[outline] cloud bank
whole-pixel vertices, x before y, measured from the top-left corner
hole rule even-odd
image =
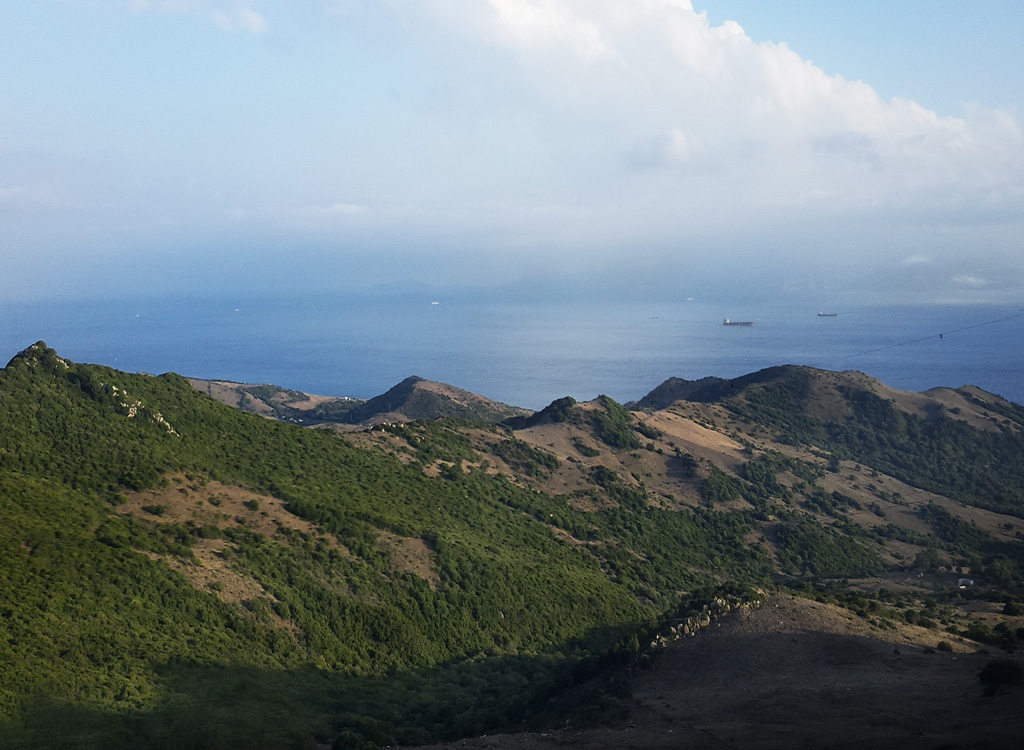
[[[982,213],[1003,210],[1020,203],[1023,157],[1021,128],[1009,114],[975,107],[960,117],[941,116],[908,100],[883,101],[868,84],[828,75],[782,44],[753,42],[734,21],[714,26],[686,0],[436,0],[426,3],[452,34],[511,56],[533,99],[532,140],[583,177],[567,191],[587,202],[592,173],[605,173],[600,189],[637,209],[702,214],[728,197],[750,211],[815,207],[845,211],[900,206],[917,211],[942,211],[965,204]],[[620,184],[641,201],[628,201],[614,185]]]
[[[375,220],[419,234],[463,237],[480,252],[550,255],[552,247],[574,262],[659,253],[685,263],[710,250],[740,265],[748,261],[788,263],[828,258],[835,264],[892,262],[926,253],[938,263],[956,262],[960,279],[984,274],[977,264],[1020,265],[1018,236],[1024,228],[1024,136],[1012,114],[975,104],[954,115],[937,113],[906,99],[883,100],[868,83],[827,74],[782,43],[754,42],[734,20],[714,25],[687,0],[392,0],[382,4],[340,0],[324,5],[326,16],[351,28],[380,21],[382,11],[402,29],[401,39],[430,69],[426,90],[415,97],[416,131],[383,158],[401,163],[408,179],[395,181],[389,169],[381,170],[391,189],[367,179],[356,190],[323,197],[317,203],[352,202],[371,206],[360,227]],[[340,230],[337,213],[322,212],[323,227]],[[365,193],[390,196],[388,200],[367,200]]]
[[[735,20],[715,25],[688,0],[331,0],[294,3],[239,0],[132,0],[117,6],[160,28],[133,68],[124,64],[96,76],[99,106],[84,125],[69,115],[66,132],[22,151],[48,154],[50,167],[0,177],[0,216],[11,217],[31,253],[64,235],[91,238],[93,246],[137,248],[156,238],[164,248],[204,241],[239,246],[258,238],[264,246],[335,248],[339,256],[368,246],[434,259],[439,248],[514,270],[555,262],[627,262],[642,257],[675,259],[681,267],[710,253],[736,266],[827,259],[836,267],[872,262],[937,273],[965,284],[1021,270],[1019,238],[1024,232],[1024,135],[1014,114],[974,103],[955,113],[937,113],[907,99],[882,99],[869,83],[827,74],[783,43],[753,40]],[[199,33],[166,21],[171,14],[202,21],[191,26],[238,33]],[[71,147],[79,131],[95,134],[94,143]]]

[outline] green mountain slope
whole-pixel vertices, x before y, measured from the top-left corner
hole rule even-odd
[[[15,357],[0,375],[0,741],[14,746],[219,747],[383,746],[484,733],[526,721],[562,688],[638,651],[664,625],[725,590],[741,596],[745,586],[814,588],[875,618],[920,617],[960,635],[1007,647],[1014,638],[1013,620],[968,624],[957,616],[959,575],[978,577],[977,596],[1024,596],[1020,479],[1007,457],[1020,437],[1019,407],[974,390],[910,398],[851,375],[780,367],[735,381],[706,382],[685,401],[663,399],[656,409],[632,412],[605,396],[586,404],[563,398],[541,412],[500,425],[439,420],[385,426],[344,435],[257,417],[220,403],[174,374],[151,377],[65,361],[41,342]],[[877,591],[883,604],[869,608],[864,592]],[[931,469],[955,453],[957,468]]]
[[[177,375],[149,377],[67,362],[40,343],[16,357],[0,375],[0,475],[4,507],[2,600],[5,604],[4,713],[36,695],[102,709],[142,708],[150,698],[173,700],[160,671],[174,665],[275,670],[316,669],[348,676],[372,676],[449,664],[484,655],[572,660],[604,651],[671,601],[683,582],[712,581],[718,574],[681,570],[669,576],[675,586],[639,597],[646,560],[564,542],[539,515],[565,506],[506,479],[467,466],[433,478],[422,471],[427,455],[409,462],[352,444],[334,435],[243,414],[202,395]],[[172,475],[245,488],[256,497],[274,498],[318,529],[315,534],[280,526],[272,536],[230,516],[219,521],[165,523],[166,507],[157,503],[139,516],[117,512],[134,494],[171,485]],[[233,572],[256,582],[264,593],[234,602],[222,600],[216,588],[198,589],[181,570],[202,564],[196,545],[217,537],[225,541],[220,557]],[[396,567],[384,539],[416,540],[428,549],[435,581]],[[459,466],[463,446],[441,434],[412,438],[430,457]],[[712,546],[717,523],[679,518],[678,530],[703,548]],[[558,673],[545,667],[534,685],[510,673],[524,703]],[[616,519],[593,532],[610,540]],[[197,679],[216,682],[224,677],[215,670]],[[658,526],[640,512],[632,523]]]

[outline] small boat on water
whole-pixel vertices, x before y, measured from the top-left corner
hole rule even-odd
[[[749,321],[733,321],[726,317],[723,322],[723,326],[738,327],[753,327],[755,322]]]
[[[832,312],[820,312],[816,314],[819,317],[837,317],[838,313]]]

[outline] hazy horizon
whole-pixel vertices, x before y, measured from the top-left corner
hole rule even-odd
[[[603,393],[622,402],[638,399],[668,378],[739,377],[767,367],[794,363],[833,371],[858,370],[902,391],[974,385],[1022,404],[1022,352],[1011,343],[1024,338],[1024,310],[1016,305],[880,305],[857,303],[815,306],[806,300],[761,298],[626,301],[601,295],[554,301],[511,291],[504,300],[480,294],[429,297],[421,287],[405,287],[340,295],[124,300],[105,302],[45,302],[0,304],[0,362],[41,339],[66,359],[155,374],[171,371],[193,377],[275,385],[321,395],[371,398],[413,375],[455,386],[506,403],[538,410],[564,395],[587,401]],[[753,328],[722,327],[724,317],[757,322]],[[818,317],[821,310],[837,312],[837,317]]]
[[[830,5],[787,0],[767,6],[750,0],[376,0],[93,0],[85,4],[45,0],[0,8],[0,295],[7,300],[342,292],[418,282],[431,289],[503,293],[546,286],[555,297],[577,288],[615,295],[739,295],[800,294],[899,301],[1016,303],[1024,300],[1024,137],[1021,126],[1024,6],[1005,0],[969,7],[947,1]]]

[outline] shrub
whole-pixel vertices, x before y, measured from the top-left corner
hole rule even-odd
[[[1006,659],[997,659],[989,662],[979,673],[978,678],[991,691],[997,690],[1004,685],[1020,685],[1024,680],[1024,668],[1016,662]]]
[[[641,447],[641,443],[631,427],[633,417],[624,407],[608,397],[601,395],[597,400],[604,409],[591,412],[591,423],[597,438],[602,442],[612,448],[624,450],[633,450]]]

